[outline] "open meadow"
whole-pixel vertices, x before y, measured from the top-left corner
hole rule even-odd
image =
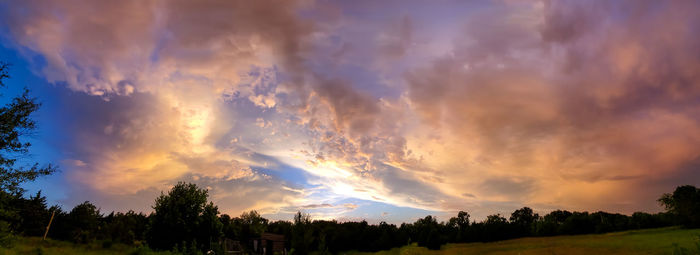
[[[55,240],[48,240],[44,241],[39,237],[22,237],[15,240],[10,248],[6,248],[0,247],[0,255],[40,255],[44,254],[59,255],[95,255],[99,254],[114,255],[122,254],[137,255],[165,255],[176,254],[169,252],[155,252],[146,247],[137,247],[118,243],[114,244],[110,242],[96,242],[89,244],[77,244],[70,242]]]
[[[535,254],[649,254],[700,254],[700,229],[683,229],[676,227],[664,228],[585,235],[523,238],[489,243],[471,243],[449,244],[442,246],[441,250],[429,250],[424,247],[419,247],[415,244],[374,253],[350,252],[344,252],[340,254],[357,255],[401,255],[424,254],[518,254],[522,255]],[[115,244],[105,248],[104,243],[82,244],[75,244],[68,242],[51,240],[43,241],[39,238],[18,238],[11,249],[0,249],[0,255],[45,254],[135,254],[157,254],[161,255],[174,254],[170,252],[155,252],[143,247],[138,248],[121,244]]]
[[[473,243],[451,244],[444,245],[440,250],[429,250],[423,247],[412,245],[374,253],[343,253],[350,254],[398,255],[423,254],[517,254],[521,255],[536,254],[545,254],[549,255],[560,254],[568,254],[572,255],[581,254],[692,254],[700,254],[700,229],[681,229],[676,227],[664,228],[585,235],[523,238],[489,243]]]

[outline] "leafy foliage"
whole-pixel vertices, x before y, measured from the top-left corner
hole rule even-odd
[[[157,198],[153,207],[155,211],[150,218],[150,228],[148,238],[149,245],[155,248],[165,250],[171,250],[180,244],[180,249],[184,249],[206,251],[212,249],[212,242],[218,242],[221,236],[223,225],[219,219],[218,214],[218,207],[210,202],[207,205],[208,190],[198,188],[195,184],[181,182],[176,185],[166,194],[162,194]]]
[[[35,180],[37,177],[50,174],[56,171],[56,166],[50,165],[40,167],[38,163],[28,166],[23,166],[19,165],[18,159],[27,156],[31,143],[23,141],[22,137],[26,136],[36,129],[36,122],[31,118],[31,114],[38,110],[40,106],[36,99],[29,95],[29,91],[25,88],[22,94],[14,98],[6,105],[0,107],[0,190],[11,193],[18,192],[21,188],[18,186],[22,183]],[[11,77],[8,75],[9,64],[0,62],[0,87],[5,87],[4,80]]]
[[[56,171],[56,167],[49,165],[40,167],[38,163],[31,165],[23,165],[21,159],[27,157],[31,144],[22,138],[30,134],[36,129],[36,122],[31,118],[31,114],[38,110],[40,106],[36,99],[29,95],[29,91],[25,88],[22,94],[11,99],[10,102],[0,108],[0,245],[5,246],[10,245],[14,235],[18,232],[18,228],[24,229],[32,234],[37,233],[36,219],[45,215],[39,215],[30,210],[22,211],[18,208],[30,209],[37,206],[45,205],[45,200],[31,200],[24,204],[20,204],[25,200],[18,200],[24,190],[19,186],[24,182],[32,181],[41,176],[50,174]],[[9,64],[0,61],[0,87],[6,87],[5,80],[9,78]],[[37,198],[41,197],[38,193]]]
[[[26,198],[19,194],[0,193],[0,203],[14,208],[17,213],[3,216],[17,232],[29,236],[39,236],[51,212],[56,212],[49,236],[54,239],[66,240],[78,243],[99,243],[103,247],[121,244],[138,246],[147,243],[152,249],[172,251],[189,254],[202,254],[210,250],[221,251],[220,243],[225,238],[239,241],[245,252],[253,252],[253,242],[264,233],[273,233],[285,236],[286,248],[296,254],[316,253],[320,254],[339,253],[352,250],[367,252],[391,249],[413,243],[431,249],[439,249],[447,243],[478,242],[488,242],[527,236],[548,236],[597,233],[668,226],[679,223],[677,213],[685,210],[674,210],[678,205],[693,207],[693,203],[671,200],[674,207],[669,207],[669,212],[653,214],[638,212],[631,216],[601,212],[572,212],[558,209],[541,217],[528,207],[515,210],[508,219],[500,214],[491,215],[480,222],[470,222],[470,214],[463,210],[446,222],[439,222],[433,215],[421,218],[412,223],[404,223],[398,226],[384,222],[375,225],[365,222],[342,222],[311,219],[310,215],[298,212],[292,221],[280,221],[270,222],[254,210],[233,218],[228,215],[220,215],[216,206],[208,200],[208,191],[188,183],[178,183],[169,192],[158,197],[153,207],[156,211],[148,216],[136,212],[102,214],[96,206],[87,201],[66,212],[56,206],[47,208],[45,198],[40,193]],[[669,194],[664,196],[672,199],[687,198],[687,194],[675,196]],[[687,192],[688,188],[683,188],[678,192]]]
[[[155,212],[149,216],[136,212],[102,214],[96,206],[87,201],[74,207],[70,212],[64,212],[58,207],[47,208],[45,200],[41,193],[25,198],[19,194],[1,193],[0,203],[14,208],[17,213],[2,215],[10,225],[5,227],[15,229],[20,233],[30,236],[39,236],[50,212],[56,213],[53,225],[49,234],[53,239],[68,240],[78,243],[93,243],[100,239],[103,247],[119,243],[138,245],[147,240],[150,247],[159,250],[170,250],[190,254],[200,254],[210,250],[220,250],[219,244],[222,237],[239,240],[245,250],[252,251],[252,241],[265,232],[285,235],[287,248],[299,254],[317,252],[323,254],[353,250],[369,252],[389,249],[413,243],[432,249],[437,249],[449,242],[487,242],[527,236],[543,236],[597,233],[667,226],[677,223],[678,213],[691,212],[695,202],[676,200],[690,197],[687,187],[679,187],[677,196],[668,194],[664,196],[670,204],[668,213],[651,214],[638,212],[630,216],[600,212],[591,213],[557,210],[541,216],[526,207],[513,211],[508,220],[499,214],[491,215],[481,222],[470,222],[469,213],[462,211],[446,222],[439,222],[434,216],[427,216],[412,223],[405,223],[398,226],[382,222],[377,225],[371,225],[366,222],[345,222],[314,220],[307,214],[297,213],[293,222],[282,221],[270,222],[255,211],[247,212],[233,218],[227,215],[219,215],[217,207],[207,201],[208,193],[193,184],[179,183],[173,189],[157,198],[154,206]],[[10,235],[3,240],[12,240]]]
[[[73,241],[80,243],[86,243],[94,241],[96,239],[96,235],[102,215],[100,213],[99,209],[88,201],[85,202],[74,207],[68,215],[68,219],[72,227],[71,234]]]
[[[139,241],[145,240],[145,234],[149,221],[147,216],[141,213],[136,214],[133,210],[126,213],[119,212],[115,213],[113,212],[102,219],[101,229],[105,239],[112,240],[116,242],[127,244],[135,244]]]
[[[688,227],[700,227],[700,189],[690,185],[678,186],[672,194],[664,194],[658,201],[665,206],[668,211],[678,218],[678,223]]]

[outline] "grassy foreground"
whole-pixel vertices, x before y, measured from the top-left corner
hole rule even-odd
[[[114,255],[119,254],[142,255],[170,255],[170,252],[155,252],[145,247],[137,247],[121,244],[108,245],[108,248],[104,247],[104,244],[98,242],[91,244],[76,244],[69,242],[53,240],[42,241],[40,237],[22,237],[16,239],[11,248],[0,248],[0,255],[39,255],[43,254],[52,255],[70,255],[74,254],[85,255],[93,255],[101,254]]]
[[[694,254],[700,254],[700,229],[681,229],[676,227],[666,228],[629,231],[604,234],[525,238],[489,243],[447,244],[437,251],[432,251],[413,245],[375,253],[348,252],[343,254],[405,255],[418,254],[535,254]],[[124,254],[145,255],[149,254],[160,255],[172,254],[168,252],[154,252],[142,247],[138,248],[121,244],[115,244],[105,249],[101,243],[82,245],[67,242],[51,240],[43,241],[39,238],[30,237],[28,238],[18,238],[11,249],[0,248],[0,255],[45,254]]]
[[[411,245],[375,253],[346,253],[352,254],[398,255],[423,254],[519,254],[523,255],[532,254],[675,254],[700,254],[700,229],[682,229],[675,227],[665,228],[619,232],[603,234],[568,236],[542,237],[525,238],[489,243],[449,244],[442,246],[441,250],[431,251],[425,248]]]

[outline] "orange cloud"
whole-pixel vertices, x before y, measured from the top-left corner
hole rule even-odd
[[[393,7],[385,3],[368,4],[387,12],[371,18],[372,12],[343,12],[344,3],[316,3],[312,1],[156,1],[144,4],[139,1],[57,2],[22,1],[1,12],[14,40],[27,55],[38,54],[47,61],[40,71],[51,82],[59,83],[83,94],[64,97],[79,117],[71,126],[75,145],[69,148],[70,179],[104,197],[129,197],[162,189],[182,178],[211,186],[213,198],[230,212],[260,208],[272,213],[304,204],[325,207],[349,197],[435,211],[473,210],[479,215],[526,205],[541,209],[654,210],[654,198],[690,175],[697,162],[700,141],[697,104],[700,97],[697,28],[699,7],[693,2],[596,2],[584,5],[577,2],[484,2],[467,15],[425,18],[432,7],[409,1],[405,13],[392,14]],[[301,169],[310,176],[304,181],[318,189],[297,187],[275,177],[282,165]],[[273,169],[264,174],[258,168]]]

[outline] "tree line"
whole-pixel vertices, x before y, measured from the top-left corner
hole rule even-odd
[[[496,213],[479,222],[472,220],[468,212],[461,211],[455,216],[446,221],[438,221],[436,217],[429,215],[414,222],[397,225],[387,223],[371,224],[365,221],[355,222],[341,222],[334,220],[312,220],[308,214],[298,212],[292,221],[269,221],[255,211],[246,212],[236,217],[220,213],[217,206],[208,200],[208,191],[193,184],[181,182],[155,200],[152,213],[120,212],[103,213],[93,204],[87,201],[66,212],[58,206],[47,207],[46,199],[40,192],[26,198],[20,193],[0,192],[0,223],[8,226],[9,232],[5,236],[42,236],[53,212],[54,217],[48,238],[83,243],[102,242],[104,247],[115,243],[146,246],[154,250],[165,250],[189,254],[201,254],[211,251],[218,255],[223,252],[222,241],[226,238],[239,241],[244,250],[252,251],[252,240],[260,237],[262,233],[273,233],[285,236],[287,249],[297,254],[305,254],[313,252],[328,254],[352,250],[369,252],[389,249],[413,243],[432,249],[439,249],[441,245],[450,242],[488,242],[522,237],[588,234],[679,225],[687,227],[700,227],[700,189],[693,186],[680,186],[672,193],[663,195],[658,201],[667,208],[667,212],[653,214],[638,212],[631,215],[602,212],[583,212],[556,210],[542,216],[527,207],[516,210],[507,217]]]

